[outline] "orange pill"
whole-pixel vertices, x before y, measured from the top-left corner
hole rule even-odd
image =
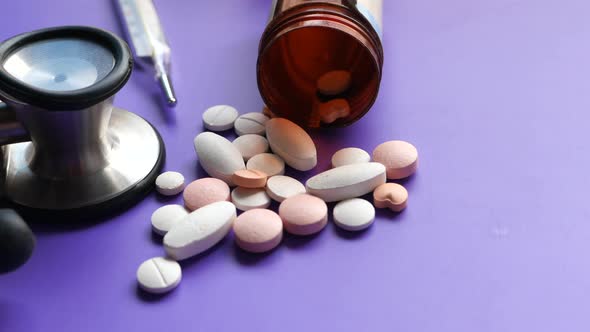
[[[387,179],[400,179],[405,178],[413,174],[416,170],[418,166],[418,153],[416,148],[411,144],[407,142],[398,140],[394,140],[383,143],[376,147],[373,153],[373,161],[383,164],[386,168]]]
[[[250,169],[241,170],[235,171],[233,175],[232,180],[237,186],[247,188],[264,188],[266,184],[267,178],[267,174],[261,171],[257,170]]]
[[[374,202],[375,207],[380,208],[388,208],[393,211],[399,212],[406,208],[407,204],[408,196],[408,192],[403,186],[396,183],[386,183],[381,185],[376,188],[373,194]]]

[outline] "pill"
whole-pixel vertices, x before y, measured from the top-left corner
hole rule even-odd
[[[152,228],[154,232],[160,235],[165,235],[172,227],[189,214],[189,212],[183,206],[175,204],[169,204],[161,207],[154,211],[151,217]]]
[[[172,228],[164,237],[163,241],[166,252],[170,257],[176,260],[182,260],[199,254],[212,247],[224,238],[229,232],[236,217],[236,208],[231,202],[223,201],[219,201],[205,206],[192,212]]]
[[[239,170],[234,173],[233,178],[233,183],[240,187],[251,188],[264,188],[266,184],[267,180],[267,176],[264,172],[256,170]]]
[[[236,138],[232,143],[240,152],[245,161],[258,154],[264,153],[268,151],[269,147],[268,140],[264,137],[259,135],[251,134],[246,134]]]
[[[161,194],[168,196],[175,195],[181,192],[184,188],[184,179],[183,175],[177,172],[168,171],[161,174],[157,177],[155,182],[157,191]]]
[[[314,176],[306,182],[306,186],[307,192],[320,198],[327,202],[339,201],[351,198],[358,197],[373,191],[378,186],[386,182],[385,168],[382,164],[374,162],[368,162],[370,163],[346,165],[330,169]]]
[[[203,132],[196,136],[194,140],[194,146],[200,163],[204,170],[211,176],[222,180],[232,186],[231,178],[234,172],[240,169],[245,169],[245,164],[242,156],[239,150],[227,139],[217,134],[210,132]]]
[[[138,283],[141,288],[147,292],[159,294],[169,292],[178,286],[182,278],[182,272],[181,267],[176,261],[163,257],[156,257],[144,261],[139,267],[136,274]]]
[[[266,125],[266,135],[270,146],[273,152],[281,157],[287,164],[295,169],[302,171],[306,171],[315,167],[317,163],[317,154],[315,144],[307,132],[296,124],[284,118],[273,118],[268,121]]]
[[[393,211],[399,212],[406,208],[407,204],[408,196],[408,192],[403,186],[396,183],[386,183],[381,185],[376,188],[373,194],[374,202],[375,207],[380,208],[388,208]]]
[[[270,153],[263,153],[252,157],[248,160],[247,165],[247,169],[252,169],[262,171],[270,177],[276,175],[280,175],[284,174],[285,168],[285,163],[282,158],[274,154]]]
[[[281,202],[290,197],[300,194],[306,193],[306,189],[304,185],[300,182],[292,177],[281,175],[276,175],[271,177],[267,180],[266,187],[266,192],[274,201]]]
[[[237,187],[232,190],[231,197],[232,201],[239,210],[246,211],[257,208],[266,208],[270,205],[271,201],[270,197],[266,193],[265,189],[261,188],[251,188]]]
[[[334,70],[326,73],[319,77],[317,81],[317,87],[320,93],[327,95],[337,95],[346,91],[350,87],[351,83],[351,72],[344,70]]]
[[[286,199],[279,205],[279,215],[282,219],[285,230],[292,234],[299,235],[310,235],[321,231],[327,224],[327,204],[319,198],[308,194],[300,194]]]
[[[238,117],[234,123],[234,127],[236,134],[240,136],[243,135],[248,134],[265,135],[265,125],[269,118],[265,115],[261,113],[255,112],[251,112],[242,115]]]
[[[333,155],[331,159],[332,167],[336,167],[353,164],[362,163],[366,163],[370,162],[371,157],[367,152],[359,148],[351,147],[339,150]]]
[[[15,270],[27,262],[34,250],[36,243],[35,236],[27,224],[15,210],[11,209],[0,209],[0,274],[10,272]]]
[[[278,214],[268,209],[252,209],[241,214],[234,222],[233,228],[236,244],[245,251],[256,253],[260,253],[270,251],[280,244],[283,232],[283,226],[282,221]]]
[[[416,148],[411,144],[407,142],[398,140],[393,140],[381,144],[376,147],[373,152],[373,161],[381,163],[387,168],[387,179],[400,179],[405,178],[413,174],[417,170],[418,162],[418,153]]]
[[[338,119],[346,117],[350,115],[350,106],[347,100],[339,98],[341,99],[336,99],[320,104],[319,109],[320,118],[322,122],[327,124],[332,123]]]
[[[375,217],[375,209],[371,203],[366,200],[359,198],[354,198],[341,201],[335,205],[333,212],[334,223],[341,228],[348,231],[358,231],[363,230],[372,225]]]
[[[192,182],[184,189],[183,197],[185,206],[188,210],[193,211],[212,203],[220,201],[230,201],[230,188],[226,183],[218,179],[209,177],[199,179]]]
[[[234,123],[238,116],[238,111],[234,107],[227,105],[217,105],[209,108],[204,112],[202,116],[203,122],[204,127],[209,130],[214,131],[222,131],[230,129],[234,126]]]

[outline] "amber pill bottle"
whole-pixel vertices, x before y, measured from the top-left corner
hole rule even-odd
[[[383,55],[381,40],[381,20],[382,0],[273,0],[269,22],[260,40],[257,67],[257,79],[260,92],[264,101],[274,115],[287,118],[303,126],[313,127],[344,126],[353,123],[364,115],[372,106],[377,96],[382,75]],[[332,70],[348,70],[352,78],[350,87],[339,96],[322,96],[317,90],[317,81],[320,76]],[[320,103],[335,98],[344,98],[348,100],[351,111],[349,115],[329,124],[320,122],[318,111]]]

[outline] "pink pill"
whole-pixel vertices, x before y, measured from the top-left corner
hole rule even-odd
[[[281,242],[283,230],[283,225],[280,216],[273,211],[266,209],[253,209],[243,213],[234,221],[233,228],[236,244],[245,251],[256,253],[260,253],[269,251],[275,248]]]
[[[324,201],[317,197],[306,194],[300,194],[286,199],[279,205],[279,215],[283,222],[284,228],[290,233],[297,235],[310,235],[320,231],[327,225],[327,206]]]
[[[188,210],[193,211],[209,204],[220,201],[230,201],[230,188],[224,181],[214,178],[202,178],[192,182],[184,189],[183,196],[185,206]]]
[[[383,164],[386,168],[387,179],[400,179],[405,178],[413,174],[417,170],[418,164],[418,153],[416,148],[411,144],[404,141],[395,140],[383,143],[377,146],[373,152],[373,161]]]

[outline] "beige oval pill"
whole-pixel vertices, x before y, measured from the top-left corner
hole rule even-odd
[[[136,273],[137,280],[141,288],[148,292],[158,294],[164,293],[170,291],[178,286],[182,278],[182,271],[180,266],[176,261],[162,257],[156,257],[145,261],[140,265]]]
[[[278,246],[282,239],[283,227],[282,221],[278,214],[268,209],[254,209],[242,213],[234,222],[233,228],[236,244],[244,250],[255,253],[260,253],[269,251]]]
[[[320,93],[327,95],[336,95],[346,91],[350,87],[351,83],[351,73],[346,70],[334,70],[326,73],[319,77],[317,81],[317,87]]]
[[[306,171],[315,167],[317,163],[317,153],[315,145],[308,133],[302,128],[293,122],[283,118],[273,118],[266,123],[266,135],[270,146],[273,152],[281,157],[285,163],[295,169],[302,171]]]
[[[268,178],[275,175],[280,175],[284,174],[285,168],[285,163],[283,159],[276,155],[271,153],[262,153],[255,156],[249,159],[246,165],[247,169],[252,169],[261,171],[267,174]]]
[[[380,208],[388,208],[395,212],[399,212],[406,208],[407,204],[408,196],[408,192],[403,186],[396,183],[386,183],[381,185],[376,188],[373,194],[374,202],[375,207]]]
[[[271,177],[267,180],[266,187],[266,192],[274,201],[281,202],[290,197],[297,195],[306,193],[306,189],[304,185],[300,182],[292,177],[281,175],[276,175]]]
[[[286,199],[279,205],[279,215],[282,219],[285,230],[296,235],[311,235],[319,232],[327,225],[327,214],[328,210],[325,202],[317,197],[306,194],[301,194]]]
[[[376,147],[373,153],[373,161],[383,164],[386,168],[386,174],[388,179],[400,179],[405,178],[413,174],[417,170],[418,164],[418,153],[416,148],[411,144],[407,142],[398,140],[385,142]]]
[[[341,99],[336,99],[320,104],[319,109],[320,118],[322,122],[328,124],[332,123],[338,119],[346,117],[350,115],[350,106],[347,100],[340,98]]]
[[[345,148],[337,151],[332,157],[331,161],[332,167],[336,167],[353,164],[362,163],[366,163],[370,162],[371,157],[367,152],[359,148],[349,147],[350,148]]]
[[[245,134],[236,138],[232,143],[240,152],[245,161],[258,154],[264,153],[268,151],[269,147],[268,140],[264,137],[259,135],[253,134]]]
[[[217,178],[225,182],[229,185],[233,185],[231,179],[233,173],[237,170],[246,168],[243,158],[239,150],[226,138],[211,132],[202,132],[194,138],[194,147],[201,165],[206,172],[212,177]]]
[[[251,188],[237,187],[232,191],[231,195],[232,201],[238,210],[246,211],[257,208],[266,208],[270,205],[271,201],[270,197],[267,195],[265,190],[261,188]]]
[[[237,186],[247,188],[264,188],[266,184],[267,180],[267,176],[264,172],[256,170],[237,170],[233,175],[233,181]]]

